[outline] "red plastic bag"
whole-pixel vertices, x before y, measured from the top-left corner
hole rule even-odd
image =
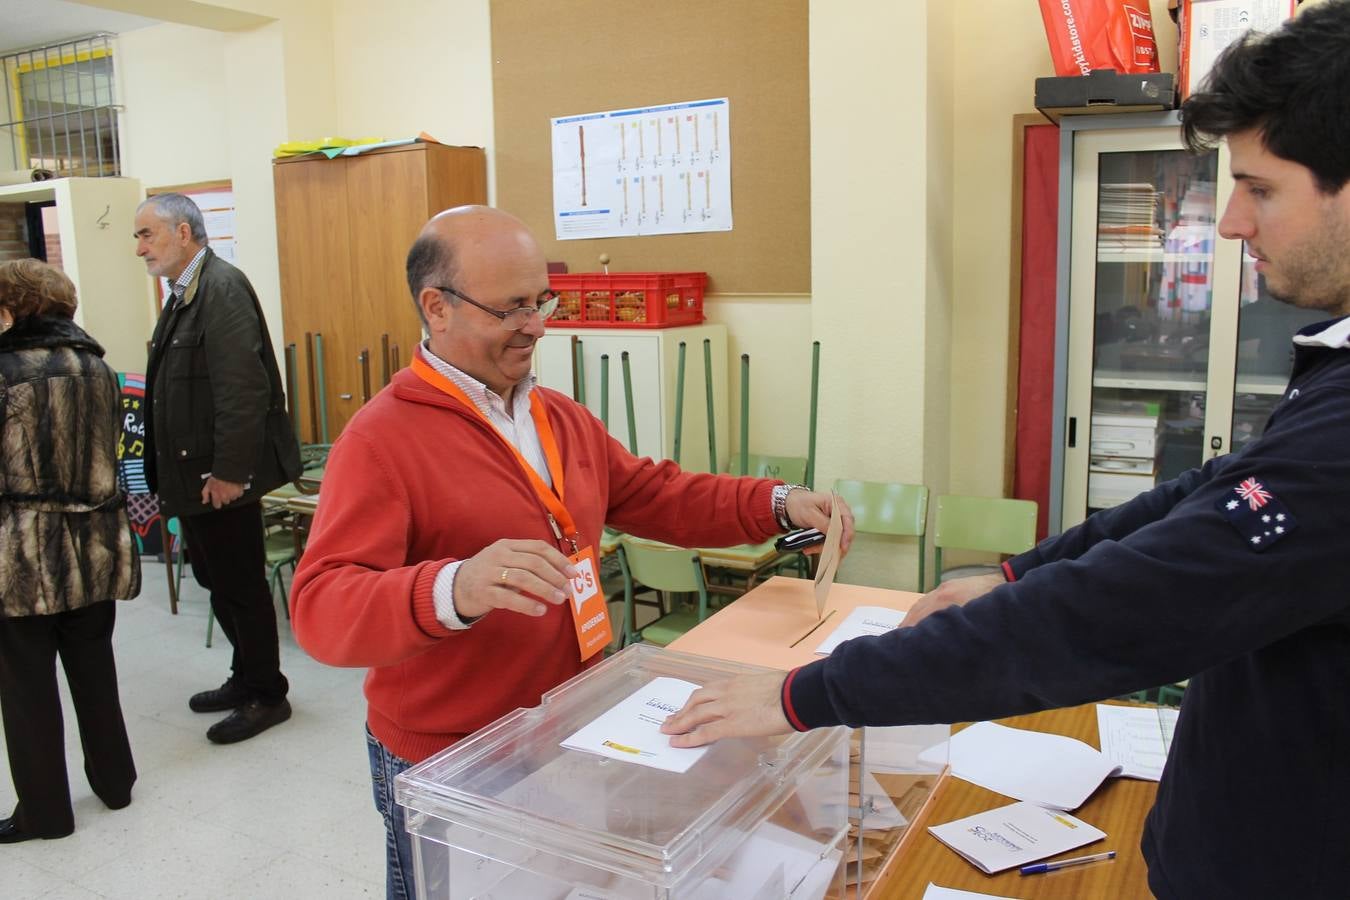
[[[1157,49],[1147,0],[1039,0],[1056,74],[1060,76],[1086,75],[1093,69],[1112,69],[1122,73],[1146,73],[1159,71]]]

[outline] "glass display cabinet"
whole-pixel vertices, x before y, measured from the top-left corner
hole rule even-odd
[[[1291,337],[1297,329],[1323,317],[1270,298],[1241,242],[1221,237],[1218,224],[1233,186],[1225,147],[1196,156],[1183,150],[1176,113],[1157,114],[1065,117],[1061,122],[1060,218],[1054,450],[1051,485],[1051,532],[1071,527],[1095,511],[1115,506],[1213,457],[1237,449],[1259,436],[1270,412],[1282,394],[1292,363]]]

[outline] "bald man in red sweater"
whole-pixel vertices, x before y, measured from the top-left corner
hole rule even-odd
[[[828,527],[832,497],[772,480],[682,472],[674,463],[634,457],[587,410],[560,393],[536,385],[530,369],[534,347],[558,301],[549,288],[545,259],[524,223],[496,209],[473,206],[447,210],[428,222],[408,255],[409,290],[430,337],[403,370],[349,422],[329,455],[317,516],[291,592],[292,620],[297,640],[313,657],[330,665],[367,667],[368,741],[377,804],[387,829],[389,897],[414,896],[411,855],[401,809],[393,798],[393,776],[514,709],[538,705],[541,695],[601,659],[582,650],[567,588],[607,523],[627,532],[687,547],[760,542],[791,527]],[[844,548],[852,538],[852,516],[844,508]]]

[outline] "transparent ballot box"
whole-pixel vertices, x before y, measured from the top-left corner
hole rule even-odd
[[[904,864],[903,848],[924,830],[915,824],[925,808],[936,800],[947,773],[950,728],[947,724],[858,728],[850,731],[849,802],[850,845],[845,870],[846,897],[884,897],[886,878]]]
[[[839,728],[772,738],[718,741],[683,774],[562,747],[560,743],[659,676],[703,684],[732,675],[766,670],[639,644],[626,649],[545,695],[537,708],[517,710],[397,777],[396,791],[412,840],[418,898],[609,900],[644,898],[714,900],[817,900],[844,896],[849,834],[849,732]]]
[[[905,863],[904,849],[924,831],[915,824],[924,809],[935,801],[947,777],[948,724],[856,728],[849,733],[849,802],[850,848],[846,855],[845,880],[848,897],[885,896],[887,878]],[[788,670],[823,658],[817,651],[832,632],[857,611],[878,607],[906,611],[920,598],[919,594],[838,583],[832,584],[824,610],[818,612],[811,580],[775,576],[760,584],[680,637],[671,646],[680,651],[718,659]]]

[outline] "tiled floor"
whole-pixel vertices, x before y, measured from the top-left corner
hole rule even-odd
[[[362,670],[334,669],[315,662],[297,647],[284,619],[281,625],[282,666],[291,683],[292,720],[240,744],[219,747],[206,741],[205,730],[224,714],[193,714],[185,703],[192,692],[218,686],[229,673],[230,646],[217,629],[214,647],[205,649],[206,595],[188,576],[178,616],[170,615],[162,565],[144,562],[144,588],[139,599],[120,603],[114,639],[122,703],[139,775],[130,807],[116,812],[107,810],[87,786],[73,712],[66,701],[66,749],[77,831],[67,839],[0,845],[0,898],[76,898],[358,898],[384,895],[384,833],[372,802],[363,730]],[[0,816],[8,815],[15,801],[6,763],[0,762]]]

